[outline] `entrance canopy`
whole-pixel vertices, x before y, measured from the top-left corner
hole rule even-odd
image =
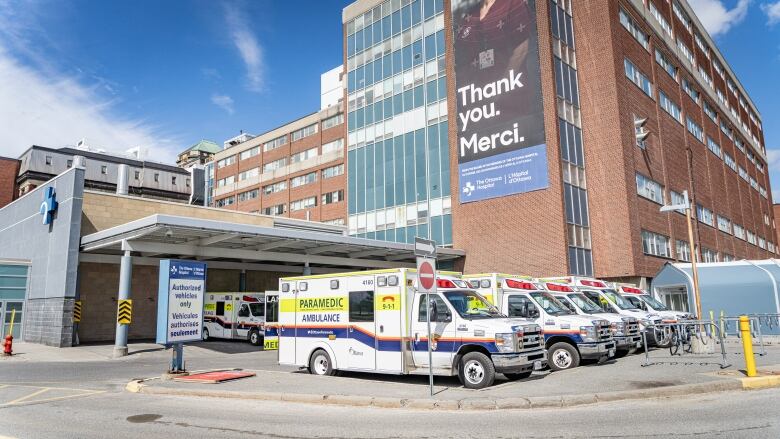
[[[328,227],[319,227],[314,223],[279,218],[274,220],[273,226],[263,226],[172,215],[156,214],[83,236],[80,245],[81,259],[86,261],[100,256],[117,257],[129,250],[143,257],[165,259],[169,258],[205,260],[213,267],[261,269],[303,273],[306,267],[313,273],[383,268],[415,267],[414,244],[379,241],[345,236],[343,231]],[[464,256],[465,252],[453,249],[438,248],[438,261],[452,261]]]
[[[707,319],[711,310],[718,316],[722,310],[728,316],[755,313],[780,313],[780,299],[777,294],[780,289],[780,261],[772,260],[742,261],[715,263],[703,263],[697,264],[703,315]],[[661,298],[675,300],[670,296],[681,294],[686,296],[688,305],[693,309],[693,281],[691,264],[666,263],[652,281],[652,291]]]

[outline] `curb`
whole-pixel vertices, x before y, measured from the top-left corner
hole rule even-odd
[[[310,404],[322,404],[344,406],[428,410],[504,410],[558,408],[565,408],[606,402],[673,397],[737,390],[760,389],[780,386],[780,376],[733,379],[724,379],[719,381],[645,389],[588,394],[532,397],[484,398],[468,398],[457,400],[443,400],[423,398],[411,398],[377,397],[353,395],[300,394],[292,393],[227,391],[160,387],[145,385],[142,380],[131,380],[126,386],[127,392],[160,395],[207,397],[270,401],[279,401]]]

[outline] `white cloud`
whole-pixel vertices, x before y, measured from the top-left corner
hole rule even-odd
[[[211,102],[224,110],[228,113],[232,115],[234,112],[234,106],[233,108],[234,101],[230,96],[217,94],[216,93],[211,96]]]
[[[116,101],[104,99],[99,93],[104,91],[104,84],[97,82],[89,86],[82,85],[77,78],[40,70],[23,64],[6,50],[0,37],[0,118],[3,128],[0,132],[0,155],[16,157],[33,144],[55,148],[75,144],[79,139],[86,138],[89,145],[117,152],[138,146],[148,148],[155,160],[174,163],[177,151],[184,145],[180,140],[161,134],[161,129],[142,120],[134,120],[115,114]]]
[[[764,11],[768,18],[768,25],[774,25],[780,23],[780,1],[776,1],[775,3],[766,3],[761,5],[761,9]]]
[[[233,5],[225,5],[225,20],[230,33],[231,38],[239,53],[246,67],[246,73],[247,87],[250,91],[259,92],[264,90],[265,86],[263,50],[255,35],[251,32],[250,28],[242,12]]]
[[[752,0],[737,0],[736,4],[729,10],[722,0],[689,0],[691,7],[695,10],[696,14],[707,30],[713,37],[727,33],[730,29],[743,21],[747,15],[749,5]]]

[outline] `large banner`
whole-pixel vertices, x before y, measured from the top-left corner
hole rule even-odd
[[[541,89],[537,30],[534,0],[452,0],[458,133],[457,138],[460,202],[465,203],[547,188],[548,174]]]

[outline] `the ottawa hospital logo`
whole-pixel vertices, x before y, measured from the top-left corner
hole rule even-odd
[[[464,195],[468,197],[476,190],[476,187],[472,184],[473,183],[469,181],[464,184],[462,191]]]
[[[178,268],[176,267],[178,266],[172,265],[170,270],[171,274],[175,274],[174,275],[178,273]]]
[[[56,200],[56,193],[53,187],[47,187],[44,193],[44,198],[39,208],[39,212],[42,216],[42,225],[48,225],[52,224],[54,217],[55,211],[56,213],[58,207],[58,203]]]

